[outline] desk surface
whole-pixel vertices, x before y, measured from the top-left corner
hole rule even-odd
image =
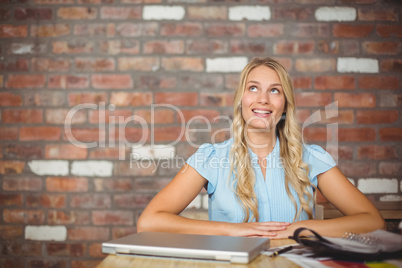
[[[96,268],[118,268],[122,267],[126,268],[137,267],[173,267],[177,268],[182,267],[212,267],[219,268],[232,266],[228,263],[202,261],[186,260],[168,259],[156,258],[136,257],[124,256],[108,255]],[[265,255],[260,255],[250,263],[246,265],[244,264],[234,264],[233,267],[250,267],[254,268],[261,267],[267,268],[272,267],[301,267],[285,258],[280,257],[270,258]],[[270,245],[271,248],[287,245],[296,243],[295,241],[290,239],[272,239]]]

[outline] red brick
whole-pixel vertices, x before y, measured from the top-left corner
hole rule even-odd
[[[48,215],[47,220],[49,224],[56,225],[77,225],[75,226],[82,225],[87,225],[90,223],[90,219],[89,212],[87,211],[62,211],[50,210],[49,212],[48,210]]]
[[[21,106],[22,102],[22,98],[21,95],[9,92],[0,92],[0,106]]]
[[[43,224],[44,222],[44,211],[40,210],[34,211],[36,210],[28,210],[16,209],[10,210],[7,209],[3,210],[3,218],[4,222],[11,223],[18,223],[39,224]]]
[[[137,231],[136,227],[113,227],[112,230],[112,238],[114,239],[126,236],[132,234],[136,233]]]
[[[68,98],[68,102],[70,106],[74,106],[80,104],[85,104],[89,103],[98,104],[102,102],[106,102],[107,97],[107,93],[94,93],[90,92],[86,93],[79,92],[81,93],[69,93]]]
[[[34,58],[31,60],[32,68],[34,71],[43,72],[66,72],[70,70],[70,65],[71,67],[70,61],[69,59],[61,58],[52,59],[50,58]]]
[[[183,113],[184,120],[187,124],[191,120],[193,125],[194,124],[199,123],[203,124],[208,122],[209,123],[216,123],[217,119],[213,120],[220,115],[219,111],[215,110],[203,109],[197,109],[195,110],[181,110],[182,115]],[[181,118],[177,118],[179,122],[182,122]],[[202,119],[197,118],[199,115]]]
[[[238,54],[249,53],[262,54],[266,53],[266,43],[264,42],[252,41],[246,40],[248,41],[238,40],[232,40],[230,43],[230,52],[233,53]]]
[[[312,18],[314,13],[313,8],[309,7],[297,7],[288,6],[284,7],[276,7],[272,8],[272,18],[276,20],[292,20],[296,21],[307,20],[311,18]]]
[[[366,89],[387,89],[385,90],[392,89],[398,89],[399,87],[399,80],[397,76],[362,76],[364,77],[359,77],[358,82],[359,88]]]
[[[398,162],[380,162],[379,167],[379,171],[381,175],[390,176],[400,177],[402,173],[402,165],[399,160]]]
[[[88,41],[74,40],[72,41],[56,41],[52,42],[52,52],[56,54],[69,54],[88,53],[92,53],[94,49],[94,42]]]
[[[154,131],[155,131],[154,136],[154,140],[157,142],[172,141],[176,141],[177,139],[182,140],[186,139],[184,133],[185,129],[180,127],[156,127]],[[180,138],[182,139],[179,139],[180,135],[184,135]]]
[[[147,106],[151,104],[152,102],[152,93],[148,93],[132,92],[134,93],[126,92],[114,92],[113,94],[112,92],[110,99],[110,103],[115,105],[118,106]]]
[[[204,7],[200,6],[190,6],[188,7],[187,8],[187,15],[190,20],[205,20],[209,21],[214,20],[227,20],[227,7],[221,6],[208,6]]]
[[[87,192],[88,190],[88,181],[86,178],[72,177],[48,177],[46,180],[46,187],[47,191],[52,192]]]
[[[398,128],[394,127],[395,128],[390,127],[392,128],[383,128],[379,130],[380,137],[381,141],[402,141],[402,128]]]
[[[39,259],[35,260],[29,259],[27,262],[28,266],[31,267],[54,267],[67,268],[68,266],[68,261],[66,260],[47,260]],[[35,0],[35,2],[60,1],[62,0]],[[67,0],[69,1],[71,0]]]
[[[32,25],[31,28],[31,36],[34,37],[59,37],[66,36],[70,34],[70,26],[67,24],[56,24],[52,25]]]
[[[212,24],[207,24],[205,27],[205,31],[207,36],[224,37],[224,36],[237,37],[244,36],[245,32],[245,24],[243,23],[210,23]]]
[[[327,151],[332,155],[334,155],[336,151],[338,155],[339,160],[340,159],[343,160],[343,159],[352,160],[353,158],[353,148],[350,146],[336,146],[334,147],[327,147]]]
[[[207,106],[222,107],[226,106],[233,107],[233,100],[234,98],[233,93],[200,93],[200,105],[203,106]]]
[[[311,89],[312,87],[312,81],[311,77],[293,77],[292,80],[293,85],[294,89]]]
[[[391,146],[385,146],[371,145],[367,145],[365,146],[359,146],[358,149],[358,159],[372,159],[376,160],[387,159],[398,159],[398,155],[395,147]]]
[[[110,240],[110,233],[109,228],[105,227],[96,227],[90,226],[92,227],[76,227],[68,228],[68,240],[93,241],[105,241]]]
[[[61,129],[58,127],[49,127],[45,126],[41,127],[40,126],[36,127],[20,127],[20,140],[23,141],[53,141],[60,140],[61,134]]]
[[[88,71],[111,71],[115,70],[115,63],[114,59],[110,58],[76,58],[75,60],[75,64],[76,70],[81,71],[87,72]]]
[[[299,123],[303,123],[310,117],[311,113],[309,109],[297,109],[296,116],[297,120]]]
[[[369,128],[340,128],[339,131],[338,135],[339,141],[344,142],[355,142],[374,141],[376,138],[376,133],[375,129]]]
[[[175,116],[177,112],[171,109],[162,109],[154,110],[152,115],[152,113],[151,109],[146,109],[148,110],[135,110],[135,115],[142,117],[147,123],[152,124],[171,124],[175,122]]]
[[[46,152],[45,157],[46,155],[46,159],[86,159],[88,154],[88,149],[86,148],[80,148],[71,144],[47,144],[45,148]]]
[[[376,166],[371,163],[367,163],[367,161],[362,162],[360,161],[352,160],[354,161],[344,161],[340,162],[339,165],[340,171],[341,169],[345,176],[355,178],[365,178],[373,176],[377,174],[377,171]]]
[[[118,69],[122,71],[136,70],[139,71],[154,71],[158,69],[159,69],[160,64],[159,62],[159,58],[155,57],[123,57],[118,59]]]
[[[80,20],[91,19],[95,19],[97,15],[97,10],[93,8],[89,7],[63,7],[58,9],[57,14],[58,18],[69,20]]]
[[[331,140],[332,136],[331,137],[331,132],[328,132],[326,128],[318,127],[308,127],[303,129],[303,136],[307,141],[308,142],[319,142],[324,141]],[[326,136],[329,135],[329,137]]]
[[[66,195],[64,194],[27,194],[26,197],[26,206],[28,207],[41,208],[39,207],[48,208],[62,208],[66,207]]]
[[[10,72],[27,72],[29,69],[29,60],[27,59],[16,59],[9,61],[0,63],[0,71],[4,70]]]
[[[200,91],[207,89],[213,89],[217,91],[218,91],[222,90],[223,84],[223,77],[220,75],[212,74],[208,75],[192,74],[188,74],[180,77],[178,81],[178,87],[187,90],[190,88],[194,90],[197,89]],[[234,88],[230,88],[232,92]],[[238,75],[236,75],[236,78],[238,78]]]
[[[314,82],[316,90],[317,89],[338,89],[336,90],[343,89],[354,89],[356,88],[355,84],[355,78],[352,76],[320,76],[315,78]]]
[[[125,120],[131,116],[133,115],[133,114],[132,110],[126,109],[124,110],[115,110],[112,112],[108,110],[105,111],[104,115],[100,114],[99,111],[95,111],[93,110],[89,111],[89,122],[93,124],[104,123],[109,123],[111,118],[115,120],[114,122],[118,122],[122,116],[124,121]]]
[[[34,20],[38,21],[43,20],[51,20],[52,18],[52,9],[46,8],[22,8],[18,7],[20,8],[16,8],[14,12],[14,16],[16,20]]]
[[[335,117],[330,118],[326,119],[325,111],[323,110],[321,111],[321,115],[322,121],[321,119],[320,123],[328,124],[332,123],[345,124],[353,124],[355,118],[353,110],[340,110],[338,111],[338,115]]]
[[[227,53],[228,51],[228,45],[226,41],[218,40],[204,39],[200,39],[202,40],[196,39],[198,40],[187,40],[186,45],[186,52],[189,54],[209,53],[218,54]]]
[[[6,88],[43,88],[45,84],[45,76],[43,75],[9,75],[8,81],[6,83]]]
[[[92,211],[92,222],[96,225],[133,225],[133,220],[134,216],[132,211],[123,211],[115,210],[111,211],[105,210],[95,210],[97,211]]]
[[[137,88],[142,90],[165,89],[173,89],[177,88],[177,81],[176,77],[172,76],[165,76],[159,75],[155,76],[145,75],[144,76],[140,76],[136,83],[135,88]]]
[[[122,20],[124,20],[141,19],[142,15],[142,8],[140,7],[113,7],[110,6],[106,7],[102,7],[100,11],[100,15],[101,19]]]
[[[356,111],[356,119],[358,124],[390,124],[398,120],[399,115],[398,111],[394,110],[358,110],[360,111]]]
[[[81,124],[86,123],[87,119],[87,114],[85,110],[83,109],[76,111],[73,115],[71,122],[70,121],[66,121],[67,117],[67,114],[72,110],[64,109],[47,109],[45,115],[45,122],[48,124],[53,125],[57,125],[57,124],[66,126],[67,125]]]
[[[7,240],[9,241],[4,241],[5,246],[4,247],[3,256],[8,256],[8,257],[12,256],[15,258],[21,257],[25,258],[27,256],[31,257],[33,256],[37,256],[37,257],[41,256],[41,243],[36,241],[25,241]],[[22,266],[4,266],[7,267],[24,267]]]
[[[173,92],[157,92],[159,93],[155,93],[155,104],[167,104],[179,106],[194,106],[198,105],[198,93],[196,92],[185,92],[181,93]]]
[[[21,238],[23,234],[23,228],[22,226],[8,225],[1,225],[0,228],[0,238],[3,239],[10,239]],[[3,267],[16,267],[14,266],[7,266],[7,265]]]
[[[116,74],[100,74],[96,75],[92,75],[91,82],[93,87],[97,89],[131,89],[133,86],[133,81],[130,75],[120,74],[122,75]]]
[[[324,53],[329,54],[338,54],[339,52],[340,47],[340,43],[339,41],[327,40],[320,40],[319,42],[318,40],[317,50]]]
[[[100,42],[99,47],[101,53],[108,54],[116,55],[119,54],[138,54],[140,51],[140,44],[138,40],[130,40],[124,39],[126,40],[114,40],[104,41]]]
[[[370,42],[366,41],[368,42],[363,42],[362,46],[364,51],[365,52],[369,54],[382,55],[382,54],[387,55],[392,55],[399,54],[401,50],[401,44],[398,42]]]
[[[376,98],[374,94],[368,93],[357,94],[343,93],[335,93],[334,96],[334,101],[338,101],[338,106],[343,108],[344,107],[354,107],[358,108],[360,107],[371,108],[376,107]]]
[[[0,127],[0,140],[17,140],[18,138],[18,128],[16,127]]]
[[[5,8],[0,8],[0,21],[5,21],[9,20],[11,16],[10,15],[11,12]]]
[[[174,57],[170,58],[162,58],[162,66],[164,70],[171,71],[193,71],[197,72],[205,70],[204,69],[204,62],[202,58],[198,57]]]
[[[22,206],[23,198],[22,194],[7,194],[3,192],[4,193],[0,193],[0,204],[2,207],[7,206],[17,206],[21,207]],[[1,229],[1,225],[0,227]]]
[[[149,163],[150,165],[147,163],[143,165],[139,162],[137,167],[137,163],[133,163],[131,167],[130,168],[130,164],[128,161],[122,162],[124,161],[118,161],[114,166],[114,175],[117,176],[125,176],[123,177],[131,176],[129,177],[136,176],[150,176],[155,175],[156,169],[156,164],[154,163]],[[165,134],[170,134],[167,132],[165,132]]]
[[[6,109],[2,111],[2,116],[4,124],[5,123],[42,123],[43,119],[43,111],[40,109],[28,109],[22,110],[10,109]]]
[[[336,66],[336,61],[333,59],[297,59],[295,65],[297,71],[302,72],[314,72],[318,73],[323,72],[334,71]]]
[[[52,242],[46,245],[46,251],[48,256],[60,256],[74,258],[81,257],[85,256],[86,250],[86,246],[85,244],[81,244],[59,243]]]
[[[73,89],[77,89],[88,88],[89,86],[89,80],[88,76],[84,75],[50,75],[49,77],[48,84],[48,88]]]
[[[104,258],[104,254],[102,252],[102,245],[101,243],[97,243],[95,244],[91,244],[89,247],[89,256],[93,257],[94,258]],[[95,265],[91,267],[95,267],[97,265]],[[80,265],[79,267],[81,267]]]
[[[376,27],[376,31],[379,36],[387,38],[392,37],[402,38],[402,25],[377,25]]]
[[[336,37],[357,38],[366,37],[374,30],[374,25],[364,25],[344,24],[334,24],[332,29],[333,35]]]
[[[329,37],[330,35],[330,28],[329,24],[325,23],[297,23],[292,27],[290,32],[291,36],[302,37],[302,38],[311,37]]]
[[[94,190],[98,192],[110,191],[115,192],[122,192],[129,191],[133,189],[133,186],[132,179],[125,179],[113,178],[111,179],[95,179],[94,182]]]
[[[302,93],[296,93],[295,95],[296,103],[298,107],[308,107],[325,106],[331,103],[332,101],[332,94],[330,93],[322,93],[308,92],[304,92]]]
[[[285,55],[292,54],[311,54],[314,52],[315,46],[315,42],[311,41],[278,41],[274,46],[274,54],[280,54],[278,55],[285,54]]]
[[[149,41],[144,43],[143,46],[143,52],[146,54],[183,54],[184,50],[184,41],[182,40],[178,40],[164,41],[152,40],[154,41]]]
[[[66,100],[65,93],[62,91],[42,91],[40,92],[24,92],[24,105],[29,106],[45,106],[50,107],[55,106],[59,107],[65,105],[65,98]]]
[[[160,28],[160,32],[161,36],[182,36],[186,37],[191,36],[199,36],[203,33],[203,28],[201,23],[187,22],[185,23],[165,23],[161,24]]]
[[[380,69],[381,71],[390,72],[402,72],[402,59],[384,59],[386,60],[382,60],[380,64]]]
[[[71,131],[72,137],[81,142],[99,142],[100,140],[100,135],[102,134],[98,128],[91,128],[93,129],[87,128],[72,128]],[[68,140],[65,132],[64,135],[64,140]]]
[[[247,34],[248,36],[253,38],[260,37],[278,37],[283,35],[284,33],[284,24],[280,24],[271,23],[267,24],[253,24],[247,27]]]
[[[86,23],[82,24],[78,24],[74,25],[74,29],[73,31],[74,35],[78,36],[89,37],[111,37],[115,35],[115,24],[111,23],[107,23],[103,24],[101,23],[91,24]]]
[[[27,145],[25,144],[8,144],[4,149],[4,155],[8,157],[8,158],[27,159],[38,159],[43,158],[44,154],[41,146],[39,145],[31,144]]]
[[[27,37],[28,31],[27,25],[17,25],[1,24],[0,27],[0,38],[16,38]]]
[[[156,23],[136,23],[138,24],[130,23],[121,23],[116,26],[116,34],[117,36],[128,37],[149,36],[154,36],[157,34],[158,30],[158,24]]]
[[[376,21],[374,22],[383,21],[399,21],[399,13],[397,9],[389,8],[361,8],[359,9],[358,10],[358,19],[362,21]]]
[[[6,161],[0,161],[0,174],[4,175],[7,174],[20,174],[22,173],[25,166],[25,162],[19,161],[10,160]]]
[[[95,148],[90,150],[89,157],[91,159],[119,159],[119,154],[120,148]],[[126,152],[125,155],[127,154]]]
[[[150,202],[153,197],[153,195],[149,195],[141,194],[143,195],[135,194],[120,194],[114,196],[114,202],[117,206],[118,207],[124,208],[128,208],[132,209],[133,207],[136,208],[145,208],[148,203]]]
[[[2,186],[3,190],[8,191],[38,191],[42,190],[42,179],[33,177],[19,178],[9,177],[5,177],[3,180]]]

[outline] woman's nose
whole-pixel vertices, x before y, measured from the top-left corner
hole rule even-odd
[[[259,96],[258,97],[258,102],[264,104],[268,104],[269,102],[269,98],[268,94],[265,93],[267,92],[260,92]]]

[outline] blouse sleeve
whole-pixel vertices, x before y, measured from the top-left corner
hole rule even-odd
[[[190,156],[186,162],[188,164],[192,167],[202,176],[208,181],[207,190],[207,194],[212,194],[215,190],[217,182],[218,176],[219,161],[216,155],[215,147],[211,144],[206,143],[200,146],[198,150],[191,156]]]
[[[304,161],[309,165],[309,175],[311,182],[315,185],[317,185],[317,180],[316,176],[327,171],[335,166],[336,166],[336,162],[333,160],[332,156],[321,147],[317,145],[305,145]]]

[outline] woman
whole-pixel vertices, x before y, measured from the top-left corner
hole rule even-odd
[[[301,133],[295,115],[295,102],[290,78],[283,66],[276,61],[269,58],[252,60],[241,73],[239,85],[235,93],[234,117],[232,126],[233,138],[219,144],[204,144],[190,157],[177,175],[149,204],[140,217],[137,224],[138,231],[154,231],[235,236],[264,236],[274,238],[284,238],[293,234],[294,230],[300,227],[310,228],[325,236],[342,236],[345,232],[364,233],[384,227],[384,221],[378,211],[360,191],[354,187],[336,166],[331,156],[320,147],[315,145],[301,145]],[[205,186],[209,196],[209,221],[195,220],[178,216],[199,193]],[[316,188],[336,207],[346,216],[340,218],[324,220],[314,220],[313,206],[314,192]]]

